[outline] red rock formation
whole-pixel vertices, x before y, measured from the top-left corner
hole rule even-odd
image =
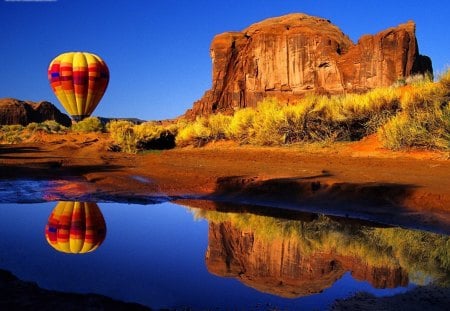
[[[221,224],[209,223],[209,241],[206,256],[206,264],[209,272],[222,277],[235,277],[245,284],[260,291],[291,298],[317,293],[329,287],[347,271],[351,271],[356,279],[369,281],[375,288],[389,288],[408,285],[408,274],[400,267],[372,267],[364,263],[361,259],[350,256],[344,256],[331,252],[315,252],[311,254],[305,254],[298,242],[298,238],[289,238],[281,240],[268,241],[257,237],[253,232],[237,229],[230,223],[226,222]]]
[[[49,120],[53,120],[67,127],[71,126],[71,119],[66,115],[62,113],[51,103],[44,101],[37,103],[9,98],[0,99],[0,125],[6,125],[19,124],[24,126],[33,122],[40,123]]]
[[[419,54],[415,31],[415,25],[412,21],[373,35],[363,36],[356,45],[337,27],[328,20],[303,14],[292,14],[284,16],[271,18],[255,24],[240,32],[228,32],[217,35],[212,42],[210,50],[213,63],[212,86],[199,101],[195,102],[193,108],[185,112],[188,118],[218,112],[232,112],[236,109],[255,105],[265,97],[275,97],[288,101],[296,100],[309,92],[332,94],[348,92],[363,92],[375,87],[391,85],[400,78],[416,73],[432,72],[431,60],[427,57]]]

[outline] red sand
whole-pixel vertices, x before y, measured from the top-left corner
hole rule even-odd
[[[393,152],[383,149],[374,135],[356,143],[335,144],[330,147],[297,145],[286,147],[261,147],[239,146],[229,142],[212,143],[202,148],[183,148],[164,151],[156,151],[135,155],[107,151],[109,142],[106,134],[83,134],[51,135],[41,134],[28,143],[13,145],[0,145],[0,164],[1,178],[38,178],[80,176],[89,181],[81,188],[66,185],[72,193],[92,193],[123,197],[148,196],[162,194],[172,196],[184,195],[205,196],[226,200],[241,201],[298,208],[327,213],[362,217],[402,225],[432,226],[437,230],[450,231],[450,168],[449,153],[424,151],[406,152]]]

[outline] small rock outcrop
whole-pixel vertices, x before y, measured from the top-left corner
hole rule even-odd
[[[64,114],[53,105],[50,102],[44,101],[37,103],[29,101],[25,101],[9,98],[0,99],[0,125],[8,125],[19,124],[25,126],[30,123],[34,122],[39,123],[49,120],[53,120],[66,127],[70,127],[72,123],[70,117]]]
[[[192,118],[198,115],[205,115],[217,112],[226,112],[230,113],[239,108],[254,106],[265,97],[276,97],[285,101],[296,100],[311,92],[322,94],[336,94],[348,92],[362,92],[378,87],[391,85],[399,79],[418,73],[433,72],[430,58],[420,55],[415,34],[415,23],[411,21],[373,35],[365,35],[355,44],[337,27],[328,20],[303,14],[290,14],[285,16],[271,18],[255,24],[240,32],[227,32],[217,35],[212,41],[210,51],[213,65],[212,72],[212,88],[186,112],[186,117]]]

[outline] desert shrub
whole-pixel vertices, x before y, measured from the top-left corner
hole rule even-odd
[[[38,123],[34,122],[31,123],[30,123],[26,126],[26,130],[27,130],[31,133],[33,133],[38,130],[39,130],[40,125]]]
[[[0,126],[0,141],[4,143],[10,144],[14,144],[19,143],[22,141],[21,133],[22,134],[24,127],[21,125],[2,125],[4,126]]]
[[[307,103],[311,103],[313,102],[304,101],[304,103],[296,105],[287,106],[283,108],[284,123],[281,129],[284,139],[284,143],[292,143],[301,141],[305,140],[308,135],[307,130],[307,126],[308,114],[311,110],[312,105]]]
[[[176,140],[176,144],[179,146],[193,145],[197,147],[203,146],[207,142],[226,138],[231,121],[231,117],[220,114],[217,114],[205,117],[197,117],[195,121],[191,122],[182,121],[178,125]]]
[[[231,116],[227,116],[220,113],[209,116],[207,124],[210,130],[210,136],[212,140],[226,139],[228,132],[229,134],[229,129],[231,122],[232,117]]]
[[[39,128],[45,128],[45,132],[46,131],[49,133],[55,133],[64,132],[67,128],[65,127],[53,120],[47,120],[49,121],[44,121],[44,122],[39,124]]]
[[[185,146],[191,144],[198,147],[203,145],[210,140],[211,135],[211,131],[208,125],[208,121],[207,117],[197,117],[195,121],[188,123],[186,123],[178,129],[178,133],[176,137],[176,144],[180,146]]]
[[[33,122],[28,124],[25,128],[26,132],[27,130],[29,134],[34,134],[34,133],[39,131],[47,133],[59,133],[64,132],[68,129],[66,127],[53,120],[48,120],[41,123],[37,123]]]
[[[250,138],[254,136],[254,130],[253,126],[255,118],[256,113],[255,109],[251,108],[245,108],[235,112],[235,113],[231,119],[226,135],[228,137],[237,141],[242,144],[246,144],[250,142]]]
[[[71,129],[75,132],[81,132],[85,133],[94,132],[102,132],[106,129],[105,128],[102,122],[98,118],[94,117],[88,117],[72,125]]]
[[[137,153],[137,140],[136,135],[134,129],[134,125],[132,122],[120,120],[116,120],[118,121],[113,121],[109,122],[108,127],[109,132],[112,139],[116,145],[120,147],[120,150],[125,152],[132,153]]]
[[[159,150],[166,149],[170,149],[175,147],[175,136],[176,126],[172,125],[166,127],[159,124],[155,122],[146,122],[139,125],[134,126],[134,130],[136,142],[136,150],[146,150],[155,149]]]

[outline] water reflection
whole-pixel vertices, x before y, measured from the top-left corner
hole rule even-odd
[[[78,202],[67,202],[61,201],[56,205],[49,218],[45,230],[45,235],[48,243],[56,250],[60,252],[76,254],[81,254],[93,251],[101,245],[106,236],[106,224],[100,209],[96,203]]]
[[[208,244],[205,259],[208,270],[218,276],[236,278],[245,284],[260,291],[290,298],[299,297],[321,292],[330,287],[348,271],[355,279],[368,282],[375,288],[391,288],[407,286],[411,282],[415,284],[426,284],[432,281],[440,283],[448,283],[450,271],[450,240],[448,236],[431,233],[377,225],[366,222],[350,221],[344,218],[330,217],[290,211],[278,211],[278,217],[273,217],[274,209],[239,206],[231,207],[218,203],[211,203],[207,207],[203,201],[200,209],[195,210],[196,217],[207,219],[209,223]],[[198,206],[199,202],[189,201],[188,206]],[[252,213],[235,211],[252,209]]]

